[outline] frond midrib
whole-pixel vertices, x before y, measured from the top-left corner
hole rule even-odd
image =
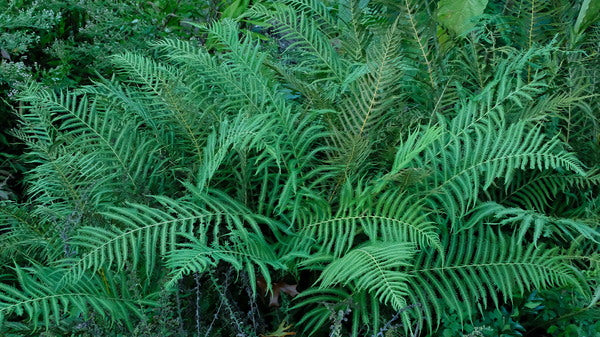
[[[410,274],[425,273],[430,272],[439,271],[443,272],[447,270],[466,269],[482,268],[486,267],[501,266],[528,266],[547,270],[551,272],[560,273],[564,273],[554,268],[550,268],[554,265],[532,261],[534,262],[495,262],[491,263],[471,264],[456,265],[450,266],[417,269],[411,270],[410,269],[406,270],[406,273]]]
[[[94,298],[98,300],[107,300],[119,302],[126,302],[138,305],[139,301],[118,297],[103,296],[94,294],[77,292],[64,292],[64,293],[48,295],[39,297],[31,298],[21,301],[18,303],[11,304],[0,308],[0,312],[3,311],[7,313],[13,312],[13,308],[15,308],[26,305],[30,303],[45,301],[55,298],[74,297],[90,298]]]

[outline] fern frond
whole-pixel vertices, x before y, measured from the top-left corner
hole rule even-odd
[[[225,231],[235,231],[241,238],[250,240],[248,236],[252,232],[260,238],[262,234],[257,222],[265,220],[258,218],[233,201],[218,195],[213,196],[188,185],[192,195],[185,198],[176,200],[162,196],[155,196],[154,200],[161,206],[154,207],[138,204],[130,204],[129,207],[113,208],[102,214],[120,224],[107,229],[95,227],[82,227],[72,239],[73,245],[79,249],[79,257],[63,261],[63,266],[69,270],[63,281],[78,280],[87,272],[94,272],[101,268],[113,267],[119,271],[124,269],[126,265],[136,267],[143,259],[146,275],[150,276],[157,265],[158,257],[164,257],[168,252],[176,250],[179,236],[183,233],[196,237],[203,242],[210,239],[215,245],[228,238],[223,236]],[[278,230],[274,224],[268,223],[269,229]]]
[[[187,274],[192,273],[201,273],[206,272],[207,268],[216,266],[219,261],[224,261],[229,263],[238,269],[241,269],[240,261],[229,251],[224,250],[207,246],[206,242],[202,242],[193,236],[185,235],[185,238],[190,242],[179,243],[176,250],[170,251],[166,256],[166,267],[171,270],[169,277],[169,281],[165,282],[165,287],[169,288],[173,288],[180,279]]]
[[[96,166],[94,171],[102,170],[114,182],[125,179],[127,185],[135,191],[143,191],[142,180],[147,187],[157,184],[161,176],[159,172],[164,162],[151,155],[160,152],[158,145],[151,139],[144,138],[136,129],[135,121],[123,121],[109,110],[99,105],[97,101],[88,99],[71,93],[57,95],[39,90],[26,97],[34,109],[44,109],[51,114],[53,123],[59,124],[60,140],[68,146],[77,147],[80,152],[94,154],[85,161],[90,166]],[[92,158],[104,165],[99,166],[92,162]]]
[[[165,211],[142,205],[132,205],[128,208],[114,208],[104,216],[117,220],[127,225],[123,228],[115,227],[106,229],[95,227],[84,227],[78,230],[73,240],[74,245],[78,248],[80,256],[75,260],[66,262],[71,274],[68,279],[81,279],[87,271],[94,272],[103,267],[115,266],[117,270],[122,270],[128,261],[135,268],[140,260],[145,259],[146,272],[149,276],[156,265],[157,254],[165,255],[167,251],[175,248],[178,233],[183,232],[193,233],[196,222],[211,221],[215,215],[206,213],[198,207],[190,204],[183,206],[179,203],[164,197],[156,198],[166,209]]]
[[[57,281],[62,276],[52,269],[38,267],[32,270],[28,270],[17,267],[15,270],[20,288],[16,288],[0,282],[0,326],[13,317],[25,316],[32,322],[34,331],[38,329],[40,320],[46,329],[55,324],[59,323],[65,316],[76,317],[80,315],[88,316],[91,310],[100,317],[105,318],[111,321],[126,320],[133,315],[141,316],[139,305],[153,305],[153,301],[141,300],[136,300],[130,296],[127,284],[122,280],[114,279],[109,290],[98,276],[82,279],[75,283],[65,284]],[[29,275],[30,272],[35,272],[35,276]]]
[[[280,263],[269,244],[256,235],[244,235],[244,240],[237,237],[235,231],[229,234],[231,242],[218,245],[209,245],[199,239],[183,233],[184,238],[189,241],[177,245],[177,249],[169,252],[166,256],[166,267],[171,270],[170,278],[165,287],[172,287],[185,275],[191,273],[204,273],[208,267],[213,267],[222,261],[228,263],[238,271],[244,269],[247,273],[253,293],[256,294],[256,270],[257,268],[269,288],[271,284],[269,266],[278,269],[285,269],[284,265]]]
[[[494,202],[487,202],[478,206],[472,216],[477,219],[488,217],[493,217],[502,225],[514,225],[518,241],[522,243],[526,235],[532,230],[531,239],[533,244],[537,244],[538,240],[542,237],[559,237],[564,235],[563,242],[570,242],[580,235],[598,244],[600,243],[600,233],[593,225],[577,219],[559,218],[549,216],[534,211],[515,208],[505,207]]]
[[[218,48],[224,49],[223,57],[227,60],[222,64],[228,68],[230,73],[237,75],[239,79],[246,87],[246,91],[250,94],[257,95],[256,100],[260,102],[264,102],[268,108],[274,110],[274,113],[284,120],[286,119],[290,112],[289,101],[285,99],[277,82],[273,80],[272,75],[264,65],[266,64],[267,55],[259,49],[262,47],[247,34],[241,41],[239,38],[240,30],[235,22],[230,20],[223,20],[210,26],[208,32],[210,37],[215,38],[219,44]]]
[[[0,231],[2,238],[2,244],[0,244],[0,262],[8,267],[10,261],[18,260],[21,257],[32,260],[44,261],[49,258],[52,258],[52,252],[55,251],[55,243],[52,236],[48,231],[49,225],[32,214],[25,206],[17,205],[11,202],[0,202],[0,223],[2,224]]]
[[[435,63],[436,51],[431,41],[433,34],[430,33],[431,28],[421,9],[418,3],[411,0],[403,0],[397,3],[404,15],[403,26],[407,27],[403,30],[409,32],[405,38],[410,46],[410,48],[405,48],[409,58],[413,59],[420,69],[424,69],[423,79],[419,78],[420,74],[417,75],[417,79],[428,86],[430,90],[435,89],[439,86],[438,81],[438,75],[436,71]]]
[[[350,188],[346,187],[342,195],[342,203],[336,212],[332,213],[331,208],[315,208],[313,212],[300,215],[297,226],[298,236],[292,245],[293,249],[310,250],[314,249],[318,251],[340,256],[352,248],[356,238],[362,233],[366,234],[372,241],[397,242],[412,242],[421,247],[431,246],[441,250],[439,238],[435,226],[426,220],[426,215],[418,202],[404,194],[392,191],[378,195],[366,193],[362,195],[349,192]],[[372,203],[368,201],[371,197],[376,200]]]
[[[228,112],[237,114],[243,111],[253,114],[262,113],[274,110],[281,116],[285,116],[288,112],[285,102],[280,98],[275,85],[263,71],[256,68],[264,58],[264,54],[259,52],[258,45],[254,43],[246,45],[232,39],[237,37],[237,27],[231,23],[227,25],[218,25],[214,28],[220,37],[226,39],[230,48],[237,48],[232,51],[223,50],[223,54],[228,55],[229,58],[241,57],[244,63],[238,65],[231,62],[221,62],[205,48],[197,46],[189,42],[181,41],[163,40],[155,43],[154,46],[165,53],[165,58],[183,67],[191,87],[202,96],[215,100],[214,105],[219,104],[219,115]],[[253,52],[255,57],[240,54],[242,52]]]
[[[416,251],[413,244],[388,242],[384,243],[375,242],[355,248],[342,257],[327,265],[320,276],[319,280],[321,289],[337,284],[345,285],[351,282],[360,290],[367,290],[383,304],[390,304],[394,309],[398,310],[406,306],[406,300],[408,288],[407,283],[411,281],[407,273],[398,271],[398,268],[411,266],[411,260]]]
[[[329,11],[331,10],[322,0],[284,0],[283,3],[290,7],[295,9],[299,12],[303,12],[312,17],[317,24],[320,30],[326,33],[328,37],[333,38],[341,30],[337,18]]]
[[[548,139],[542,132],[541,127],[520,121],[507,126],[502,106],[506,100],[516,100],[515,104],[519,104],[519,98],[506,96],[519,95],[528,95],[524,92],[507,91],[502,87],[495,104],[485,99],[488,104],[481,106],[476,102],[464,102],[459,108],[457,116],[449,122],[442,121],[442,125],[447,125],[447,130],[439,139],[426,149],[423,156],[415,160],[416,167],[426,167],[430,165],[439,165],[430,177],[433,188],[427,194],[426,199],[433,209],[443,210],[453,224],[475,205],[479,192],[488,188],[499,178],[504,178],[505,184],[511,183],[516,169],[530,169],[545,170],[549,169],[568,170],[580,175],[585,175],[580,162],[573,154],[563,150],[563,145],[558,137]]]
[[[273,121],[266,118],[267,115],[260,115],[252,117],[248,117],[244,115],[238,115],[231,123],[224,119],[219,125],[219,129],[209,135],[206,142],[200,167],[198,173],[196,183],[196,187],[201,190],[207,187],[210,181],[232,148],[238,150],[253,148],[266,148],[266,152],[277,158],[277,154],[269,146],[265,135],[269,131]]]
[[[312,71],[312,81],[319,82],[317,81],[331,80],[341,83],[345,77],[346,72],[343,60],[337,54],[326,35],[319,29],[319,25],[315,22],[311,15],[304,12],[297,13],[295,9],[289,6],[275,5],[272,10],[260,4],[255,4],[248,13],[249,16],[262,21],[264,25],[271,28],[284,39],[292,42],[287,48],[289,50],[294,50],[298,49],[303,51],[300,64],[296,68],[306,67]]]
[[[364,135],[375,129],[385,121],[385,114],[389,112],[399,95],[398,88],[398,81],[404,68],[399,55],[399,47],[400,31],[397,22],[394,22],[390,28],[383,34],[379,41],[374,42],[368,49],[365,74],[355,81],[351,87],[349,97],[342,104],[343,112],[341,116],[342,131],[346,133]]]
[[[523,245],[516,236],[510,237],[496,234],[491,230],[481,232],[468,231],[458,235],[453,235],[445,240],[444,255],[432,253],[418,254],[413,268],[402,270],[409,278],[406,301],[410,303],[420,303],[422,309],[416,317],[420,325],[427,324],[431,330],[435,320],[439,326],[441,313],[451,309],[457,311],[459,317],[471,317],[475,312],[475,308],[479,303],[486,309],[489,297],[496,307],[500,302],[499,292],[504,303],[517,294],[522,294],[532,289],[542,289],[551,287],[572,286],[581,290],[580,275],[562,259],[556,248],[548,248],[543,245]]]
[[[174,128],[178,136],[174,140],[181,138],[187,140],[185,148],[195,155],[197,160],[202,156],[202,139],[205,134],[201,127],[203,123],[201,117],[205,115],[197,113],[204,110],[202,97],[194,92],[191,87],[183,83],[183,75],[172,67],[158,62],[150,58],[131,53],[125,53],[113,56],[112,61],[121,71],[122,75],[126,76],[126,82],[137,86],[135,90],[130,89],[128,93],[116,92],[109,87],[109,94],[130,106],[141,106],[141,109],[135,109],[145,122],[152,126],[163,125],[178,126]],[[177,144],[179,149],[183,145]],[[131,103],[131,98],[135,101]]]

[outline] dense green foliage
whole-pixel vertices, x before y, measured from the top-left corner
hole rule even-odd
[[[58,335],[89,336],[285,336],[293,331],[302,336],[599,336],[600,236],[598,81],[600,42],[599,9],[594,1],[348,1],[288,0],[223,3],[221,19],[189,24],[191,36],[154,36],[130,48],[115,48],[97,67],[99,75],[86,74],[74,89],[62,90],[43,81],[27,80],[18,86],[18,126],[13,132],[25,149],[20,156],[26,190],[22,200],[7,193],[0,205],[0,334],[10,336]]]

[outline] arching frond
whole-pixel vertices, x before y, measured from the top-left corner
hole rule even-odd
[[[430,177],[433,188],[426,199],[433,209],[443,210],[453,224],[458,218],[464,216],[469,209],[474,206],[479,192],[488,188],[499,178],[503,178],[506,184],[511,181],[516,169],[565,169],[581,175],[585,174],[578,159],[571,153],[564,151],[562,143],[557,137],[549,139],[543,134],[541,127],[531,126],[524,122],[519,122],[506,126],[504,119],[480,118],[474,122],[477,111],[472,104],[467,104],[461,110],[456,118],[449,122],[449,130],[425,151],[423,163],[439,163],[439,170],[434,171]]]
[[[242,241],[233,231],[230,235],[231,242],[221,244],[211,245],[185,233],[184,238],[189,242],[178,244],[177,249],[169,252],[166,256],[166,267],[171,270],[170,278],[165,287],[173,287],[185,275],[191,273],[205,273],[209,267],[214,267],[221,261],[229,264],[239,271],[243,269],[247,272],[254,294],[256,294],[256,268],[270,289],[271,283],[271,277],[269,266],[279,269],[285,268],[278,260],[270,245],[261,238],[255,235],[246,236]]]
[[[406,306],[406,301],[409,278],[406,273],[398,271],[398,268],[410,266],[412,257],[415,253],[414,245],[405,243],[373,243],[355,248],[342,257],[329,264],[323,271],[319,279],[321,288],[326,288],[339,283],[344,285],[353,282],[358,290],[368,290],[384,304],[390,304],[394,309],[398,310]]]
[[[476,219],[480,219],[486,217],[492,217],[502,225],[510,225],[515,227],[514,231],[517,235],[519,242],[523,242],[525,236],[531,237],[531,240],[535,245],[541,237],[564,237],[563,241],[568,242],[581,235],[597,244],[600,244],[600,234],[595,225],[582,220],[552,217],[534,211],[515,208],[505,207],[494,202],[489,202],[479,205],[472,216]]]
[[[139,305],[153,305],[152,301],[135,299],[130,295],[127,283],[122,279],[109,277],[104,283],[99,276],[88,277],[75,283],[62,283],[57,281],[62,277],[56,270],[38,267],[32,270],[27,270],[16,267],[15,271],[18,278],[19,289],[0,282],[0,325],[9,320],[25,315],[33,324],[33,329],[40,329],[39,323],[47,329],[51,326],[57,324],[66,317],[88,316],[91,310],[98,316],[111,321],[125,320],[134,315],[140,315]],[[34,272],[35,277],[29,273]]]
[[[36,217],[24,206],[17,205],[14,203],[5,201],[0,203],[0,222],[2,225],[0,228],[0,235],[2,235],[2,243],[0,246],[0,260],[2,264],[9,266],[11,262],[21,257],[25,257],[29,259],[42,261],[48,258],[52,258],[52,254],[55,249],[54,237],[52,237],[52,233],[48,233],[48,224]]]
[[[176,249],[179,234],[198,235],[200,240],[211,240],[219,243],[224,230],[237,230],[238,235],[247,235],[249,226],[253,228],[256,235],[260,235],[254,219],[249,215],[242,214],[224,205],[208,204],[197,198],[176,200],[156,195],[155,200],[161,206],[156,208],[138,204],[132,204],[128,207],[114,208],[103,214],[121,225],[110,228],[86,227],[81,228],[73,239],[73,244],[80,250],[77,258],[65,261],[65,265],[69,270],[66,280],[82,278],[86,272],[113,267],[117,270],[123,270],[126,264],[136,267],[140,261],[144,262],[146,275],[151,275],[159,258]]]
[[[562,259],[557,248],[547,248],[542,245],[522,245],[516,236],[510,237],[493,233],[492,229],[479,232],[470,231],[445,239],[444,255],[430,252],[417,255],[414,267],[401,270],[409,276],[406,302],[411,303],[420,303],[421,309],[416,317],[420,325],[426,324],[432,329],[435,322],[440,323],[440,313],[450,308],[459,313],[459,317],[471,317],[474,313],[479,302],[486,309],[490,297],[494,305],[507,301],[517,294],[522,294],[531,289],[542,289],[552,287],[569,286],[580,287],[580,275]]]
[[[133,106],[134,110],[146,123],[154,128],[158,125],[171,127],[178,136],[170,138],[171,142],[185,138],[186,142],[177,143],[174,148],[194,154],[197,161],[202,155],[201,149],[205,132],[201,127],[205,122],[201,120],[207,113],[197,113],[207,108],[201,104],[207,101],[184,82],[184,76],[172,66],[158,62],[151,58],[131,53],[126,53],[113,56],[112,61],[121,71],[122,76],[126,76],[127,82],[133,85],[126,93],[121,89],[105,86],[108,95],[128,108]],[[164,129],[155,131],[163,138]]]
[[[157,159],[153,154],[161,152],[158,146],[153,139],[144,138],[141,132],[135,130],[137,126],[134,120],[127,121],[112,113],[109,107],[103,107],[96,100],[70,93],[56,95],[52,93],[43,91],[36,91],[23,99],[30,103],[32,109],[41,109],[47,112],[60,133],[55,141],[62,145],[71,148],[76,147],[79,153],[87,154],[84,160],[80,158],[86,168],[96,174],[100,173],[113,183],[123,180],[124,184],[135,191],[144,191],[148,186],[154,187],[159,183],[161,175],[159,172],[164,161]],[[142,180],[146,186],[142,187]]]
[[[260,4],[257,4],[251,8],[248,15],[261,21],[265,25],[271,27],[283,40],[292,41],[286,49],[295,51],[300,50],[303,56],[300,64],[295,67],[299,69],[306,68],[311,70],[311,72],[318,76],[313,76],[312,81],[332,80],[341,83],[345,77],[346,70],[342,59],[338,57],[336,52],[331,45],[327,37],[319,28],[319,26],[310,15],[306,15],[302,12],[298,13],[295,8],[282,5],[275,5],[270,9]]]
[[[232,149],[241,150],[253,147],[262,148],[269,148],[265,134],[269,131],[272,121],[266,119],[266,115],[261,115],[252,117],[248,117],[243,115],[238,115],[231,123],[226,120],[222,121],[219,125],[219,129],[209,135],[207,138],[200,167],[197,175],[196,186],[201,190],[207,187],[210,181],[218,169]],[[274,149],[268,149],[265,151],[277,158]]]
[[[353,247],[356,238],[362,233],[366,234],[372,241],[397,242],[415,242],[420,248],[429,246],[441,249],[439,238],[435,226],[426,220],[426,215],[418,202],[405,194],[390,192],[379,195],[366,193],[362,195],[353,193],[348,185],[342,196],[342,203],[335,214],[328,208],[315,208],[313,212],[300,215],[297,226],[298,236],[292,247],[296,250],[315,250],[337,256],[341,256]],[[376,199],[371,202],[370,198]]]

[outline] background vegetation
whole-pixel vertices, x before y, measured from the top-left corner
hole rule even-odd
[[[343,1],[296,0],[274,1],[13,1],[0,4],[0,336],[435,336],[600,336],[599,183],[600,135],[598,94],[600,61],[600,4],[594,0],[508,1],[463,0]]]

